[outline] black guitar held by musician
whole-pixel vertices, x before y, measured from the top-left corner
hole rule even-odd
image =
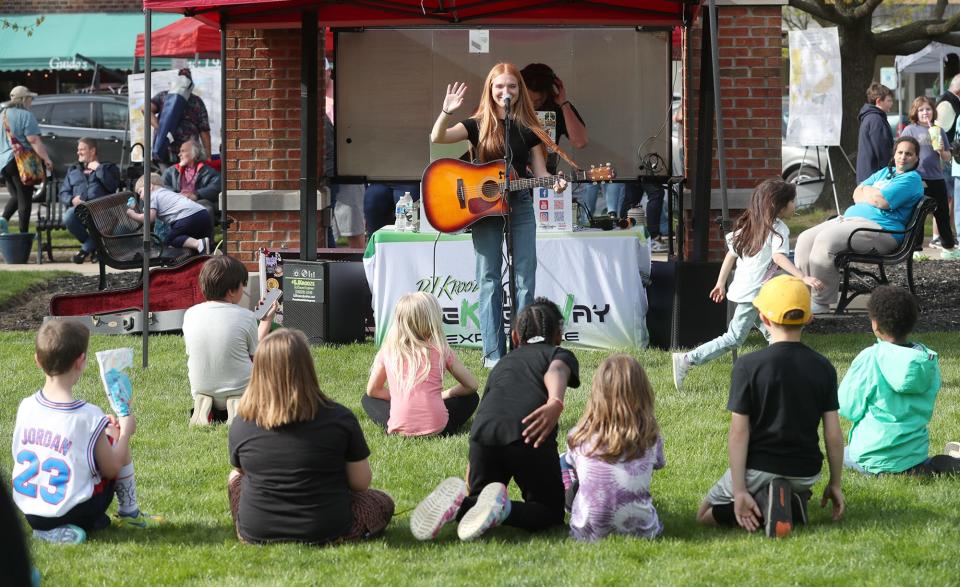
[[[431,225],[441,232],[452,233],[461,231],[482,218],[489,216],[502,216],[508,213],[507,201],[503,197],[504,175],[504,160],[496,160],[483,164],[473,164],[457,159],[437,159],[423,171],[421,205]],[[573,178],[563,178],[574,181],[609,182],[616,177],[613,167],[607,164],[576,172]],[[558,181],[559,176],[511,179],[510,190],[520,190],[537,187],[552,186]]]

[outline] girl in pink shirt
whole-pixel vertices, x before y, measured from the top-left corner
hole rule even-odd
[[[419,436],[437,434],[453,434],[467,421],[476,409],[479,402],[478,381],[457,357],[446,341],[442,326],[441,308],[434,297],[423,291],[404,295],[398,300],[394,313],[394,321],[380,350],[374,360],[365,395],[361,398],[361,404],[371,420],[386,428],[387,432],[408,436]],[[459,383],[444,391],[443,379],[447,370]]]

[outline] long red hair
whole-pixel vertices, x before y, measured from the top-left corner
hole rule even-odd
[[[532,129],[541,127],[539,121],[535,113],[530,96],[519,70],[511,63],[498,63],[490,71],[485,80],[479,105],[472,117],[478,121],[479,139],[477,148],[479,159],[482,162],[503,158],[505,153],[503,130],[499,128],[501,123],[498,114],[498,106],[492,94],[493,80],[500,75],[509,74],[517,80],[518,88],[518,96],[514,107],[511,113],[511,119],[525,127]]]

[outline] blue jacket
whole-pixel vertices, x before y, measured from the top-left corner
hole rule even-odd
[[[195,180],[195,192],[199,198],[210,201],[217,209],[220,190],[220,175],[214,168],[207,164],[202,162],[197,163],[197,174]],[[167,168],[163,175],[163,185],[174,192],[181,192],[181,168],[178,163]]]
[[[74,196],[78,196],[85,202],[99,197],[117,192],[121,181],[121,174],[119,169],[115,164],[107,162],[101,162],[97,169],[91,174],[85,174],[83,165],[78,163],[69,167],[59,192],[59,199],[64,205],[70,207]]]
[[[888,165],[893,155],[893,134],[884,111],[872,104],[865,104],[861,109],[858,115],[860,124],[859,128],[856,172],[858,185],[882,167]]]

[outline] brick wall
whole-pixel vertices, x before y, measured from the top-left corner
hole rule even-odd
[[[228,32],[226,64],[227,70],[227,167],[228,191],[242,190],[263,191],[269,190],[292,191],[299,190],[300,162],[300,30],[240,30]],[[279,247],[281,243],[297,248],[299,241],[299,211],[239,211],[230,213],[238,220],[230,250],[239,253],[242,260],[252,266],[257,246]],[[318,170],[322,171],[323,128],[322,121],[324,103],[321,82],[318,103]],[[318,63],[322,63],[323,44],[319,43]]]
[[[143,12],[143,1],[135,0],[7,0],[2,3],[2,13],[7,14],[36,14],[90,12]]]
[[[782,70],[781,6],[719,6],[717,10],[721,112],[716,117],[723,123],[727,186],[728,190],[752,190],[761,180],[781,175],[781,97],[785,94]],[[684,118],[691,133],[696,133],[702,28],[699,22],[692,30],[692,70],[685,77],[685,93]],[[717,260],[723,257],[725,247],[714,219],[720,215],[720,209],[710,211],[710,259]],[[697,137],[687,135],[685,144],[686,162],[690,189],[694,186],[696,173],[694,157]],[[719,190],[719,171],[714,136],[712,187]],[[686,251],[692,250],[692,222],[686,222]],[[736,218],[742,210],[730,210],[731,218]],[[706,7],[703,16],[707,18]]]

